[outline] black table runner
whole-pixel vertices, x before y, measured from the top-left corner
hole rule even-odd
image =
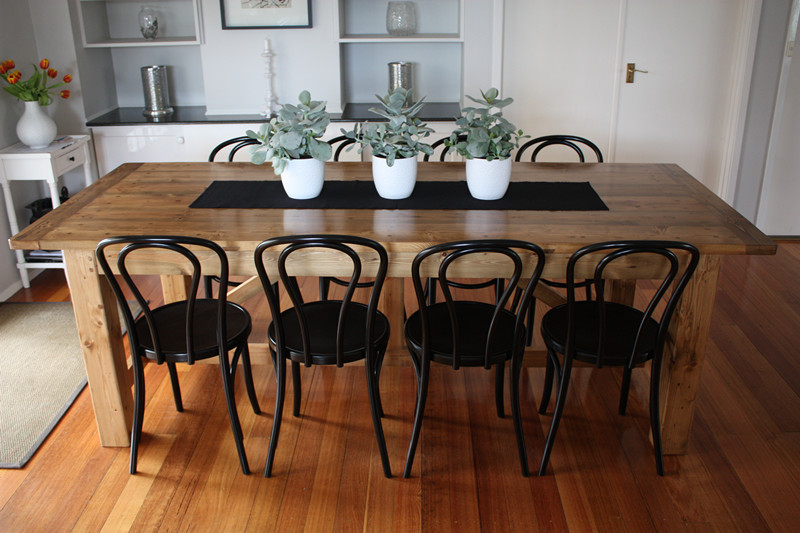
[[[519,210],[588,211],[609,210],[588,182],[512,182],[504,197],[498,200],[477,200],[470,195],[465,181],[441,182],[418,182],[410,198],[399,200],[389,200],[379,197],[372,181],[326,181],[321,194],[317,198],[304,200],[293,200],[286,195],[280,181],[214,181],[189,207],[197,208],[354,209]]]

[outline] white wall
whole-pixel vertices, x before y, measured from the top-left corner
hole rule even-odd
[[[341,111],[341,88],[339,84],[337,38],[333,22],[337,2],[330,0],[312,0],[312,29],[232,30],[221,29],[220,4],[218,0],[202,0],[203,23],[205,39],[201,49],[207,114],[225,114],[258,113],[265,107],[264,98],[265,86],[263,52],[265,39],[269,38],[273,53],[274,91],[279,103],[294,102],[301,91],[307,88],[315,100],[327,100],[329,112]]]
[[[3,28],[0,32],[0,50],[2,54],[2,60],[13,59],[26,78],[31,72],[31,64],[39,62],[30,11],[26,0],[3,0],[0,4],[0,18],[3,22]],[[0,207],[0,301],[4,300],[21,287],[15,257],[6,244],[10,234],[4,202]],[[0,95],[0,146],[4,147],[17,142],[15,127],[24,107],[20,102],[3,91]],[[14,184],[15,205],[23,206],[27,198],[35,197],[36,189],[32,184]]]
[[[31,64],[37,64],[41,58],[46,57],[51,61],[51,66],[59,71],[59,77],[69,73],[74,77],[68,88],[71,92],[70,100],[57,99],[44,110],[57,122],[59,134],[83,133],[87,131],[83,107],[83,84],[78,67],[68,7],[68,3],[49,0],[3,0],[0,4],[0,18],[3,22],[3,29],[0,33],[0,49],[3,55],[2,59],[13,59],[25,78],[31,74]],[[15,257],[6,244],[10,232],[4,205],[0,209],[0,294],[0,301],[4,300],[21,287]],[[18,142],[14,128],[22,113],[22,104],[4,92],[0,97],[0,148]],[[50,195],[42,182],[15,182],[11,184],[18,219],[23,227],[32,214],[24,206],[33,200]],[[83,187],[83,171],[73,171],[64,177],[63,181],[72,195]]]

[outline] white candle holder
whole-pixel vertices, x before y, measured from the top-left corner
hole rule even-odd
[[[265,106],[261,113],[262,116],[268,117],[277,112],[278,108],[277,99],[273,92],[273,81],[274,73],[272,69],[272,58],[275,54],[272,51],[270,47],[269,39],[265,39],[264,50],[261,55],[264,61],[264,76],[266,81],[265,86]]]

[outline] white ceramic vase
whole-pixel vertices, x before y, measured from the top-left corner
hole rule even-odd
[[[387,165],[386,158],[372,155],[372,171],[374,183],[379,196],[386,199],[401,199],[408,198],[412,193],[415,187],[417,172],[417,158],[413,157],[400,159],[395,159],[391,167]]]
[[[319,195],[322,189],[324,181],[324,162],[313,158],[306,159],[289,159],[281,175],[281,180],[286,193],[290,198],[299,200],[315,198]]]
[[[512,161],[510,157],[505,159],[488,161],[485,159],[470,159],[466,160],[466,177],[467,183],[470,193],[474,198],[482,200],[496,200],[502,198],[506,193],[510,180]]]
[[[54,140],[57,134],[57,128],[56,124],[37,101],[24,101],[25,107],[24,112],[17,124],[16,129],[17,136],[21,142],[34,149],[38,149],[46,147]]]

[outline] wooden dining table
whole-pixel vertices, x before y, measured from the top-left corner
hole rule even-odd
[[[375,239],[387,248],[390,264],[381,304],[390,316],[395,344],[402,343],[403,279],[409,277],[412,258],[429,245],[453,240],[491,238],[521,239],[539,244],[547,253],[544,278],[563,278],[567,257],[580,247],[595,242],[625,239],[683,240],[698,246],[701,256],[699,267],[685,292],[674,316],[661,379],[663,449],[666,454],[686,454],[711,320],[721,257],[732,254],[776,254],[776,244],[678,165],[607,163],[597,164],[513,163],[512,182],[588,182],[609,210],[589,211],[450,209],[343,209],[231,208],[201,209],[189,207],[214,181],[277,180],[270,168],[243,163],[131,163],[122,165],[10,239],[12,249],[62,249],[101,445],[128,446],[133,408],[130,377],[114,296],[98,267],[94,249],[102,238],[123,235],[191,235],[219,242],[229,255],[232,275],[255,275],[252,252],[263,239],[279,235],[320,233],[352,234]],[[140,263],[138,273],[160,275],[166,302],[186,296],[187,280],[174,265],[152,261]],[[456,162],[419,163],[418,181],[464,181],[464,164]],[[326,163],[326,181],[371,180],[371,164],[359,162]],[[610,290],[619,301],[632,301],[640,271],[632,269],[621,274]],[[231,291],[230,300],[242,301],[261,288],[250,282]],[[331,263],[320,267],[309,262],[306,274],[333,275]],[[483,277],[492,272],[486,265],[477,265],[463,276]],[[558,294],[536,293],[549,304],[558,303]]]

